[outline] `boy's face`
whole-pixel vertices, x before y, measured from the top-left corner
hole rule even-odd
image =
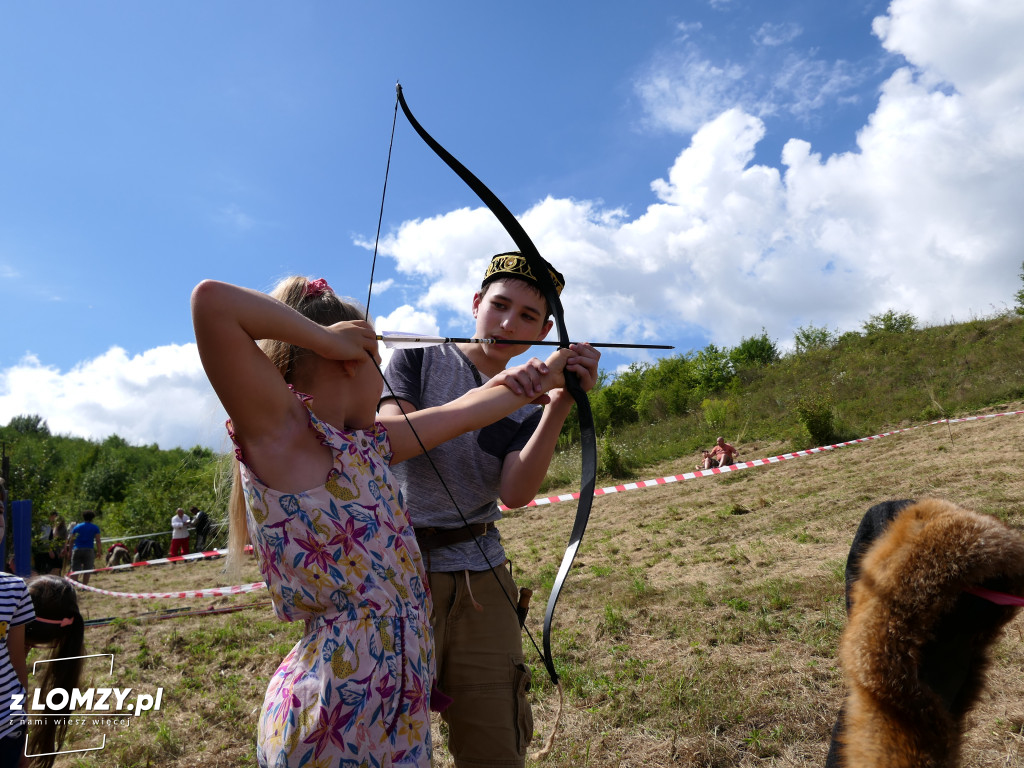
[[[538,341],[544,338],[552,326],[552,321],[545,321],[547,305],[540,293],[530,285],[520,280],[496,280],[489,284],[483,293],[475,293],[473,300],[473,314],[476,320],[476,337],[481,338],[516,339]],[[484,352],[491,357],[500,357],[506,360],[525,351],[529,345],[484,345]]]

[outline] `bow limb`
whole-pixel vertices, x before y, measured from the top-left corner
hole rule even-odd
[[[561,302],[550,275],[547,264],[518,220],[490,189],[433,138],[414,117],[405,100],[401,86],[396,85],[397,100],[410,125],[432,150],[465,182],[496,217],[505,229],[530,265],[541,291],[553,316],[558,333],[560,345],[566,348],[570,343]],[[576,403],[581,433],[582,472],[581,487],[576,515],[569,542],[554,582],[545,613],[543,634],[544,664],[553,683],[558,685],[558,676],[555,669],[550,647],[552,622],[557,601],[579,547],[588,522],[596,483],[596,432],[589,400],[576,375],[570,371],[565,371],[566,386]]]

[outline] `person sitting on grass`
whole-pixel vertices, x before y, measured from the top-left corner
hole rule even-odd
[[[703,465],[697,465],[697,469],[709,469],[727,466],[734,464],[738,451],[731,445],[725,442],[723,437],[719,436],[716,441],[716,445],[709,451],[706,450],[702,451],[703,457]]]

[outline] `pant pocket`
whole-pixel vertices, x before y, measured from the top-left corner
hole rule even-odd
[[[518,752],[524,754],[533,737],[534,725],[529,696],[532,678],[530,669],[522,661],[515,662],[513,683],[515,694],[514,698],[515,706],[515,724]]]

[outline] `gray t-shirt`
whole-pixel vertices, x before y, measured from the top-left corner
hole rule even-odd
[[[506,455],[524,448],[539,423],[542,408],[529,405],[482,429],[463,434],[431,450],[429,455],[443,480],[443,484],[425,456],[419,456],[394,466],[391,471],[400,484],[406,509],[414,526],[447,529],[464,527],[466,523],[484,523],[499,520],[501,516],[496,500],[499,494],[502,465]],[[385,371],[386,382],[381,399],[395,397],[412,403],[418,410],[447,403],[480,386],[487,380],[455,345],[441,345],[425,348],[395,351]],[[430,571],[483,570],[503,562],[506,557],[496,529],[481,538],[431,550],[426,559]]]

